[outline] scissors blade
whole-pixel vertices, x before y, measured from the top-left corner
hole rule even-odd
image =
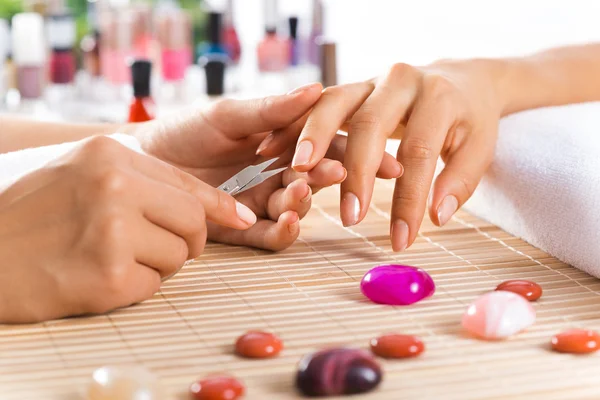
[[[268,179],[278,174],[287,169],[287,167],[283,167],[281,168],[261,173],[255,177],[246,185],[236,192],[237,195],[242,192],[250,189],[262,183]]]
[[[279,156],[257,165],[252,165],[245,168],[230,178],[217,188],[231,195],[234,195],[238,193],[248,184],[267,168],[278,160]]]

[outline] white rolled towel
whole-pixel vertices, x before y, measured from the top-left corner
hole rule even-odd
[[[588,103],[575,105],[537,109],[511,115],[501,120],[498,141],[493,164],[472,197],[465,206],[468,211],[523,239],[559,259],[596,277],[600,277],[600,103]]]

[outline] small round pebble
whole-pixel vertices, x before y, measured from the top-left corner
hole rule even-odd
[[[245,388],[243,384],[234,377],[226,376],[212,376],[194,383],[190,387],[190,394],[192,399],[197,400],[234,400],[243,396],[245,392]]]
[[[497,286],[496,290],[513,292],[522,296],[526,299],[530,301],[535,301],[539,299],[542,295],[543,290],[541,286],[534,282],[526,280],[509,280],[504,282],[503,282]]]
[[[88,400],[159,400],[163,399],[162,393],[156,376],[144,368],[137,366],[124,366],[120,367],[112,366],[107,366],[96,369],[93,373],[92,381],[88,388]]]
[[[397,305],[409,305],[415,303],[433,295],[435,291],[435,285],[433,280],[429,274],[421,269],[405,265],[391,264],[378,266],[368,271],[363,277],[360,285],[362,293],[373,302],[382,304]]]
[[[307,396],[315,397],[322,396],[331,396],[355,394],[367,392],[377,387],[382,380],[382,370],[374,358],[366,351],[356,349],[339,348],[320,351],[304,356],[299,363],[296,379],[296,385],[300,392]]]
[[[476,299],[467,309],[462,318],[462,324],[465,329],[477,337],[485,339],[503,339],[520,332],[532,325],[535,321],[536,315],[535,310],[527,300],[521,296],[512,292],[504,291],[494,291],[485,294]]]
[[[253,331],[249,331],[238,338],[235,344],[235,350],[238,355],[250,358],[267,358],[276,356],[283,350],[283,343],[276,335],[267,332]]]
[[[420,354],[425,350],[425,345],[418,337],[410,335],[394,334],[387,334],[371,340],[370,343],[370,347],[372,352],[377,355],[384,358],[406,358],[418,356]]]
[[[600,335],[596,331],[577,329],[573,329],[561,333],[554,336],[551,341],[552,349],[558,352],[578,354],[587,354],[595,352],[600,348]]]

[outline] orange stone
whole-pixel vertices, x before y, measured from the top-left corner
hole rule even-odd
[[[245,389],[242,383],[230,376],[212,376],[194,383],[190,387],[190,395],[195,400],[234,400],[239,398],[244,395]]]
[[[541,297],[542,293],[542,287],[536,283],[531,281],[523,280],[508,280],[498,285],[496,289],[498,291],[507,291],[515,293],[520,295],[526,299],[530,301],[535,301]]]
[[[235,346],[236,353],[241,356],[251,358],[267,358],[277,356],[283,348],[283,343],[276,335],[267,332],[253,331],[249,331],[237,339]]]
[[[388,358],[403,358],[419,356],[425,349],[425,345],[420,339],[415,336],[409,335],[393,334],[389,334],[375,338],[370,341],[370,346],[373,353],[381,357]]]
[[[592,353],[596,351],[600,348],[600,334],[591,330],[573,329],[561,333],[554,336],[551,341],[552,349],[558,352],[566,353],[583,354]]]

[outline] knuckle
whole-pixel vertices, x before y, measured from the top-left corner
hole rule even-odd
[[[103,266],[101,273],[101,285],[103,290],[112,297],[118,298],[127,292],[128,270],[126,263],[113,262]]]
[[[431,145],[426,141],[420,138],[410,138],[405,140],[401,147],[401,153],[402,161],[408,163],[413,162],[419,164],[437,158],[437,155],[434,151]]]
[[[363,106],[360,110],[355,113],[350,122],[350,130],[353,134],[357,134],[372,133],[379,130],[381,124],[381,120],[376,114],[374,110],[368,107]]]
[[[393,198],[394,202],[395,202],[401,206],[399,206],[403,211],[407,205],[413,205],[421,202],[422,197],[417,190],[403,190],[394,194]]]
[[[174,252],[172,254],[175,266],[175,268],[178,268],[185,263],[188,258],[189,254],[189,250],[187,242],[183,238],[178,237],[174,244],[172,251]]]
[[[321,98],[332,99],[337,99],[343,94],[344,90],[345,89],[341,86],[330,86],[324,89],[323,89],[321,94]]]
[[[129,178],[125,171],[117,167],[111,166],[100,172],[97,172],[96,177],[91,182],[96,189],[96,193],[104,196],[108,195],[109,196],[120,195],[124,193],[128,190]]]
[[[440,99],[446,98],[453,91],[454,87],[451,81],[447,78],[442,75],[438,74],[429,74],[424,77],[423,82],[423,86],[427,94],[432,97]]]
[[[225,98],[215,102],[207,108],[207,114],[211,114],[213,115],[220,116],[225,114],[231,109],[232,105],[232,104],[235,100],[227,98]]]
[[[106,213],[95,228],[96,237],[103,253],[113,254],[117,254],[117,251],[122,244],[125,243],[127,226],[126,219],[119,213],[112,211]],[[111,257],[107,257],[108,261],[112,259]]]
[[[408,64],[399,62],[401,63],[396,63],[391,66],[388,72],[388,76],[395,77],[402,77],[406,75],[407,74],[412,73],[414,67]]]
[[[109,154],[119,150],[119,144],[114,140],[105,136],[96,136],[91,138],[84,142],[82,149],[88,156],[94,157],[100,155]]]

